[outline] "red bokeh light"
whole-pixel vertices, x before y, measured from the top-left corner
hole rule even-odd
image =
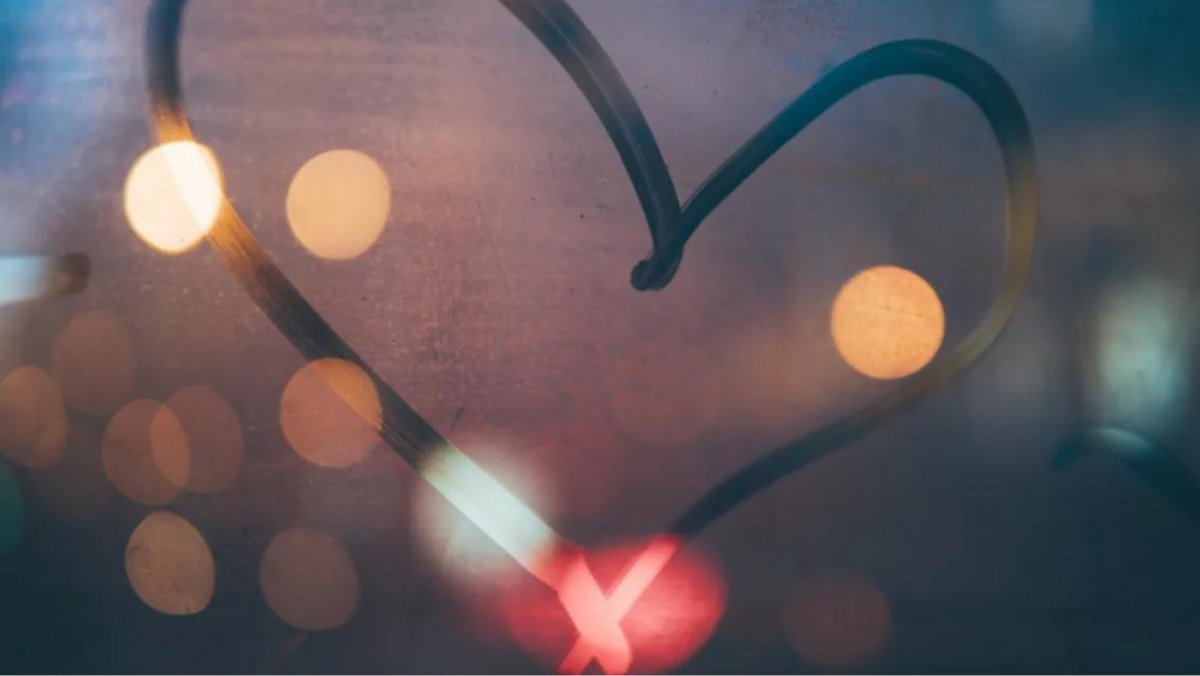
[[[709,639],[725,608],[725,587],[715,563],[693,549],[678,550],[678,540],[658,537],[649,543],[627,543],[590,553],[570,567],[557,592],[530,577],[518,584],[504,601],[504,614],[516,640],[548,669],[579,672],[598,666],[603,671],[664,672],[686,661]]]

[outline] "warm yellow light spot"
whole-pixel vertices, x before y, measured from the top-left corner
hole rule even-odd
[[[334,260],[348,260],[358,257],[370,248],[382,233],[391,208],[391,187],[387,175],[374,159],[358,151],[336,150],[321,154],[307,162],[294,176],[287,195],[286,210],[288,220],[295,235],[303,246],[318,257]]]
[[[378,394],[370,378],[357,366],[339,359],[323,359],[308,364],[298,371],[287,384],[282,395],[280,417],[284,435],[294,450],[308,461],[326,467],[348,467],[361,461],[380,440],[378,434],[381,424],[382,409]]]
[[[176,254],[190,250],[206,235],[216,221],[224,199],[220,168],[214,155],[208,148],[193,142],[181,141],[157,146],[141,156],[131,169],[126,182],[124,200],[126,215],[134,232],[147,244],[163,253]]]
[[[136,366],[133,344],[126,327],[114,316],[105,310],[91,310],[76,316],[55,338],[52,349],[51,370],[62,391],[66,403],[73,408],[94,415],[106,415],[117,409],[126,400],[134,382]]]
[[[164,505],[176,499],[186,483],[190,469],[190,450],[187,437],[178,419],[158,402],[148,399],[139,399],[128,404],[115,414],[108,424],[102,443],[102,458],[106,474],[114,486],[129,499],[148,505]]]
[[[23,366],[8,374],[0,383],[0,455],[15,463],[32,468],[45,468],[56,464],[62,456],[66,441],[67,421],[62,396],[58,387],[50,376],[36,366]]]
[[[935,291],[924,279],[912,272],[898,267],[882,266],[862,271],[843,286],[834,303],[831,318],[831,332],[836,349],[851,368],[868,377],[880,379],[902,378],[918,371],[931,361],[940,347],[944,333],[944,315],[941,303]]]
[[[345,623],[353,614],[358,606],[360,591],[357,571],[351,558],[338,542],[324,532],[309,528],[294,528],[277,534],[266,549],[260,564],[260,582],[265,599],[273,611],[285,622],[299,629],[313,631],[332,629]]]
[[[215,584],[215,568],[211,550],[201,534],[190,522],[171,512],[161,511],[147,516],[130,536],[125,555],[125,567],[128,578],[136,594],[149,607],[167,615],[189,615],[199,613],[207,607],[213,595]]]
[[[223,396],[209,387],[188,387],[178,391],[169,398],[156,416],[174,416],[186,434],[190,453],[190,470],[186,475],[186,486],[181,486],[193,492],[209,494],[218,492],[228,487],[238,476],[243,456],[243,432],[236,413]],[[155,448],[155,454],[172,454],[170,447],[160,450]],[[169,429],[170,420],[161,423]],[[168,435],[168,442],[173,443]]]

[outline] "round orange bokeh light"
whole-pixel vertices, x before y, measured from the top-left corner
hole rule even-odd
[[[382,408],[378,393],[369,376],[359,367],[340,359],[321,359],[307,364],[296,373],[285,386],[280,405],[281,426],[285,437],[293,449],[306,460],[322,467],[343,468],[357,464],[365,458],[371,449],[380,443],[379,432],[381,426]]]
[[[845,284],[836,296],[831,315],[831,335],[839,354],[852,369],[868,377],[886,380],[902,378],[920,370],[936,356],[943,340],[945,321],[943,308],[936,292],[923,278],[912,272],[895,266],[879,266],[862,271]]]

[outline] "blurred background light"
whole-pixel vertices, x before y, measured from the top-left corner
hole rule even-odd
[[[129,499],[148,505],[164,505],[174,501],[180,494],[190,472],[190,451],[187,437],[182,426],[172,413],[158,402],[150,399],[139,399],[129,403],[116,413],[109,422],[102,441],[102,457],[106,474],[114,486]]]
[[[1187,317],[1186,297],[1177,289],[1154,280],[1140,280],[1112,285],[1101,294],[1094,317],[1091,357],[1084,370],[1085,400],[1090,418],[1104,425],[1138,430],[1158,435],[1172,432],[1187,414],[1190,365],[1190,325],[1180,317]]]
[[[130,170],[125,187],[124,198],[125,213],[133,230],[142,241],[161,252],[171,254],[183,253],[194,247],[214,225],[224,200],[221,173],[216,158],[209,149],[193,142],[182,141],[156,146],[140,157]]]
[[[137,596],[148,606],[159,612],[170,615],[192,615],[203,611],[209,604],[215,589],[215,568],[212,554],[203,536],[190,522],[172,512],[160,511],[148,515],[131,534],[125,552],[125,569],[130,583]]]
[[[1052,51],[1079,47],[1090,37],[1093,26],[1094,0],[996,0],[991,6],[1018,43],[1030,49]]]
[[[180,486],[194,492],[208,494],[220,492],[230,486],[238,476],[243,456],[243,431],[236,412],[226,399],[211,387],[195,386],[181,389],[170,396],[155,417],[173,415],[185,433],[190,451],[190,469],[186,476],[186,485]],[[169,427],[170,421],[162,423]]]
[[[619,623],[632,654],[631,673],[665,673],[685,662],[706,642],[719,623],[725,609],[726,589],[719,570],[714,561],[694,547],[687,547],[677,552],[637,598]],[[579,630],[568,614],[555,591],[528,578],[511,586],[505,597],[504,615],[516,640],[548,670],[559,668],[579,637]],[[605,596],[646,550],[646,541],[617,544],[587,555],[587,565]],[[597,666],[593,662],[585,673]]]
[[[869,578],[849,573],[824,574],[804,581],[788,596],[783,610],[782,623],[790,644],[802,659],[822,669],[859,667],[868,663],[880,653],[891,633],[891,610],[886,596]]]
[[[46,468],[54,465],[62,457],[67,435],[67,419],[60,390],[52,378],[39,367],[27,365],[16,369],[0,380],[0,454],[12,462],[31,468]]]
[[[0,306],[57,293],[80,291],[85,286],[90,274],[90,260],[85,256],[76,254],[67,256],[10,256],[0,257]]]
[[[361,152],[350,150],[334,150],[316,156],[301,167],[292,180],[286,199],[286,215],[296,238],[308,251],[323,259],[343,261],[356,258],[369,250],[382,233],[390,213],[392,200],[390,183],[386,173],[374,159]]]
[[[51,370],[62,391],[63,397],[68,406],[88,414],[99,416],[111,414],[126,401],[134,384],[136,368],[136,359],[132,340],[124,324],[107,310],[90,310],[77,315],[60,332],[54,339],[51,358]]]
[[[370,378],[357,366],[339,359],[322,359],[307,364],[294,374],[285,387],[280,403],[280,422],[287,441],[300,456],[317,465],[334,468],[348,467],[361,461],[373,447],[380,443],[379,433],[382,409],[378,394]]]
[[[269,544],[260,562],[259,577],[263,594],[270,608],[286,623],[299,629],[310,631],[328,630],[342,625],[352,617],[359,605],[360,589],[357,570],[350,556],[338,542],[321,530],[301,527],[283,531],[276,535]]]
[[[945,320],[942,305],[934,289],[917,274],[899,267],[881,266],[863,270],[844,285],[835,299],[831,314],[831,334],[838,352],[849,366],[863,375],[878,379],[896,379],[911,375],[925,366],[935,357],[944,337]]]

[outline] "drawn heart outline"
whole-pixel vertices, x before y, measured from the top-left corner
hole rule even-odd
[[[676,520],[668,532],[688,539],[776,481],[879,428],[946,388],[979,360],[996,341],[1014,313],[1026,285],[1033,254],[1037,209],[1037,182],[1032,137],[1023,109],[1011,87],[991,65],[966,50],[935,40],[907,40],[884,44],[860,53],[824,76],[760,129],[681,204],[649,125],[612,61],[566,0],[497,0],[548,48],[585,96],[611,138],[635,190],[650,229],[652,252],[632,270],[631,283],[638,290],[664,289],[678,269],[684,247],[699,225],[739,186],[785,144],[836,103],[866,84],[895,75],[923,75],[945,82],[966,94],[984,115],[1001,150],[1007,182],[1007,215],[1005,256],[1000,289],[982,321],[948,353],[875,402],[761,456],[715,486]],[[381,378],[316,311],[266,253],[227,200],[207,238],[257,305],[308,360],[338,358],[357,365],[374,381],[382,404],[381,436],[386,443],[415,468],[422,468],[439,450],[454,447]],[[155,133],[160,143],[195,140],[183,105],[179,48],[186,0],[154,0],[147,17],[146,70]]]

